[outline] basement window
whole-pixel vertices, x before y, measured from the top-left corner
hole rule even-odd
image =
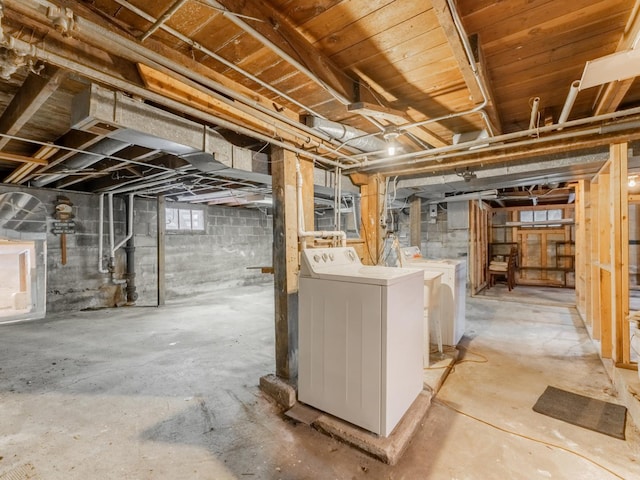
[[[523,223],[522,228],[557,228],[561,226],[561,223],[556,224],[552,221],[559,221],[563,220],[563,209],[551,209],[547,210],[524,210],[520,211],[520,222]]]
[[[184,207],[178,208],[170,207],[166,207],[165,216],[166,214],[166,227],[168,231],[183,232],[187,232],[191,231],[196,232],[203,232],[205,229],[204,214],[204,209],[197,207]]]

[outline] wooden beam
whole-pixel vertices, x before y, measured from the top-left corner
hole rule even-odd
[[[36,163],[25,163],[18,167],[4,179],[4,183],[19,183],[35,169],[40,165]],[[52,146],[42,146],[33,156],[33,158],[46,160],[58,152],[59,148]]]
[[[635,79],[632,78],[620,81],[615,81],[605,85],[598,97],[596,107],[594,108],[593,115],[597,115],[614,112],[619,106],[630,89]],[[640,33],[640,0],[636,0],[629,19],[622,35],[617,45],[616,52],[621,52],[633,48],[634,44]]]
[[[466,51],[455,24],[451,10],[449,8],[447,0],[432,0],[433,9],[444,32],[454,57],[457,62],[461,74],[469,91],[473,104],[478,105],[484,101],[483,91],[477,82],[483,81],[485,86],[490,84],[483,70],[476,64],[477,71],[474,72],[467,55]],[[495,134],[501,133],[500,121],[495,108],[495,101],[487,90],[488,102],[486,109]],[[481,55],[480,45],[476,45],[480,57]]]
[[[298,306],[298,252],[295,155],[280,147],[273,147],[271,158],[273,182],[272,186],[274,207],[273,230],[273,255],[275,302],[275,346],[276,376],[291,381],[297,377]]]
[[[5,110],[0,118],[0,132],[10,135],[16,135],[20,130],[57,89],[67,74],[57,67],[47,66],[45,70],[41,75],[30,73],[22,85]],[[3,137],[0,140],[0,149],[4,148],[11,138]]]
[[[593,115],[599,115],[614,112],[621,103],[633,84],[635,79],[633,78],[624,80],[611,82],[604,87],[598,99],[598,102],[593,112]]]
[[[214,96],[201,91],[183,82],[176,78],[143,64],[138,64],[139,71],[145,85],[149,90],[178,101],[207,113],[217,116],[243,126],[247,126],[264,135],[275,136],[296,144],[303,144],[307,147],[316,147],[322,144],[327,144],[327,150],[333,150],[335,147],[325,142],[321,139],[274,118],[265,118],[264,114],[256,110],[249,109],[249,113]],[[287,132],[292,130],[296,130],[297,136]]]
[[[0,152],[0,160],[12,161],[12,162],[33,164],[38,165],[48,165],[48,161],[44,159],[40,158],[31,157],[4,152]]]
[[[444,32],[448,43],[469,91],[473,104],[480,104],[483,100],[483,96],[468,59],[465,48],[459,35],[453,17],[451,10],[449,8],[447,0],[432,0],[431,2],[438,21]]]
[[[295,28],[286,17],[266,2],[248,2],[244,0],[217,0],[217,2],[232,12],[255,18],[262,21],[252,22],[251,26],[239,17],[234,17],[234,23],[243,25],[265,37],[271,43],[301,64],[315,76],[320,84],[334,96],[341,97],[340,101],[347,104],[356,101],[356,85],[331,59],[308,42]]]
[[[77,28],[69,38],[62,38],[53,31],[47,39],[47,51],[63,57],[68,57],[90,67],[139,86],[139,77],[134,64],[148,59],[148,55],[141,55],[113,40],[116,36],[135,43],[140,43],[134,35],[127,33],[126,26],[118,18],[104,16],[86,5],[73,0],[58,0],[59,6],[71,8],[77,16],[82,18],[84,25],[92,24],[109,31],[109,35],[102,35],[89,28]],[[265,108],[291,115],[293,112],[275,101],[207,66],[197,59],[151,37],[145,41],[144,46],[150,54],[157,54],[181,66],[177,71],[191,72],[208,78],[220,86],[239,93],[252,101],[260,104]],[[5,0],[5,15],[15,18],[17,22],[37,31],[52,31],[50,19],[46,15],[46,9],[35,10],[30,2],[23,2],[19,0]],[[104,84],[104,79],[93,79]],[[63,68],[69,70],[68,65],[62,64]],[[111,85],[121,89],[118,85]]]

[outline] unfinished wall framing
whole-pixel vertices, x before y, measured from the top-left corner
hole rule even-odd
[[[546,205],[519,207],[496,208],[492,210],[489,244],[489,255],[492,255],[493,246],[516,244],[518,251],[517,284],[525,285],[571,287],[575,285],[574,273],[575,259],[574,205]],[[528,223],[524,216],[531,216],[534,223]]]
[[[489,260],[487,253],[489,248],[489,235],[490,207],[482,201],[472,201],[469,208],[470,216],[470,271],[471,291],[474,295],[487,286],[487,271]]]
[[[576,259],[577,273],[576,292],[578,309],[592,338],[599,344],[601,358],[610,360],[613,365],[627,367],[631,366],[630,351],[630,328],[627,318],[629,313],[629,205],[627,181],[628,147],[627,142],[610,146],[610,158],[590,182],[583,181],[577,184],[576,195],[577,228],[576,237],[578,255]]]

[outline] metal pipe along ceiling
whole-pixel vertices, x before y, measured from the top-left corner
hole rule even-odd
[[[205,76],[191,70],[131,40],[113,34],[108,30],[78,16],[76,22],[76,27],[85,34],[89,35],[102,45],[108,45],[130,60],[136,62],[146,63],[161,71],[182,77],[186,76],[194,82],[188,85],[216,98],[216,99],[240,109],[246,113],[257,114],[246,110],[247,106],[260,111],[270,118],[275,118],[295,128],[286,131],[291,134],[300,137],[305,142],[311,141],[308,137],[301,137],[297,130],[302,130],[311,135],[330,141],[330,137],[321,135],[302,124],[263,106],[258,102],[239,93]],[[118,79],[117,83],[109,82],[109,84],[125,91],[135,93],[134,89],[146,92],[140,96],[151,99],[150,92]],[[47,0],[20,0],[14,5],[15,0],[5,0],[7,4],[12,5],[19,11],[23,11],[25,3],[30,2],[47,7],[56,6]],[[128,4],[137,15],[154,19],[124,0],[114,0],[122,4]],[[48,62],[67,68],[76,63],[68,59],[66,64],[60,65],[52,60]],[[331,147],[318,143],[318,148],[333,152]],[[33,47],[29,44],[21,41],[13,44],[25,45],[27,49]],[[235,103],[223,96],[227,95],[241,103]],[[194,44],[193,41],[183,36],[188,44]],[[285,93],[275,90],[278,95],[285,97]],[[323,163],[322,156],[315,159]],[[207,54],[215,55],[215,53],[206,50]],[[184,108],[185,104],[174,102]],[[103,77],[102,82],[107,75],[100,72]],[[263,139],[254,134],[253,138]],[[237,131],[237,128],[225,127]],[[212,90],[205,89],[204,84]],[[220,95],[215,92],[222,92],[224,95]],[[308,112],[309,108],[303,106]],[[269,139],[268,135],[262,137]],[[220,57],[221,61],[227,61]],[[78,71],[78,67],[73,68]]]
[[[244,135],[278,146],[307,158],[316,160],[320,163],[333,167],[338,166],[342,168],[343,164],[271,137],[254,131],[250,129],[184,104],[148,90],[106,73],[97,70],[82,64],[70,58],[61,56],[49,50],[34,48],[34,56],[40,60],[58,66],[75,71],[75,72],[99,83],[104,83],[119,89],[152,101],[164,106],[204,120]],[[11,41],[17,48],[32,48],[30,44],[16,37],[11,37]]]
[[[309,107],[294,99],[270,84],[253,75],[230,61],[203,46],[172,28],[164,24],[160,24],[158,27],[187,44],[235,71],[301,108],[315,116],[324,117],[320,114]],[[159,22],[155,18],[132,4],[126,0],[113,0],[117,3],[150,22]]]
[[[372,135],[352,127],[339,123],[311,116],[307,116],[305,120],[306,125],[315,129],[323,132],[340,141],[344,144],[348,144],[363,151],[368,152],[384,150],[386,147],[386,142]]]
[[[563,138],[571,138],[571,136],[579,136],[587,134],[599,134],[606,133],[615,127],[609,125],[565,134],[558,134],[547,137],[536,137],[514,144],[486,147],[469,150],[471,147],[508,141],[570,127],[581,126],[603,121],[612,120],[634,115],[640,115],[640,107],[581,119],[569,121],[561,125],[555,124],[492,137],[433,149],[421,152],[416,152],[365,162],[365,164],[344,169],[345,173],[356,171],[364,171],[393,162],[395,166],[408,165],[419,161],[440,160],[451,156],[478,153],[515,146],[531,145]],[[440,153],[457,152],[446,155],[439,155]],[[628,128],[620,125],[619,129]]]

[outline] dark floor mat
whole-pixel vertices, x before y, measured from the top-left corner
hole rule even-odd
[[[582,427],[620,439],[625,440],[626,407],[595,399],[570,392],[550,386],[544,392],[533,407],[536,412]]]

